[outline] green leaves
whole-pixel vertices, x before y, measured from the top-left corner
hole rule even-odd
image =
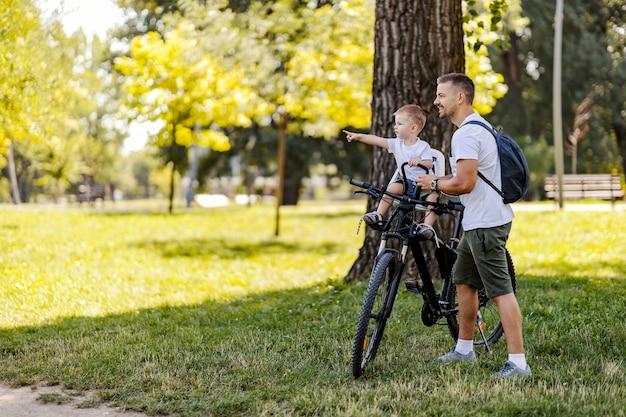
[[[465,34],[466,72],[474,80],[476,87],[476,97],[474,103],[475,110],[483,115],[491,112],[497,101],[507,93],[508,89],[501,74],[494,71],[490,61],[488,46],[493,45],[500,49],[505,50],[509,48],[509,32],[522,29],[528,24],[528,20],[521,17],[521,5],[518,0],[514,1],[496,0],[482,4],[477,4],[473,1],[464,1],[464,9],[463,26]]]
[[[127,112],[134,111],[149,120],[163,119],[177,126],[176,141],[180,144],[198,143],[204,139],[193,134],[193,126],[248,126],[254,119],[264,124],[263,117],[273,114],[274,119],[288,120],[287,130],[312,136],[332,137],[344,126],[367,127],[371,118],[369,108],[372,80],[373,50],[373,6],[370,1],[361,0],[335,6],[327,5],[316,8],[295,8],[290,1],[277,1],[270,5],[252,4],[247,11],[234,15],[230,10],[208,5],[203,8],[184,3],[187,18],[177,17],[174,29],[161,37],[154,32],[133,40],[131,47],[131,56],[119,59],[115,65],[127,78],[123,88],[128,93]],[[210,140],[203,143],[217,143]]]
[[[211,127],[246,126],[251,124],[252,117],[265,113],[269,108],[248,84],[245,73],[238,67],[227,67],[225,61],[202,52],[197,48],[195,27],[189,21],[182,21],[177,27],[162,38],[160,34],[151,32],[132,41],[130,51],[132,56],[119,58],[114,66],[125,75],[124,89],[127,93],[127,108],[136,110],[139,116],[151,121],[166,121],[156,145],[171,144],[173,140],[165,133],[175,127],[175,140],[178,145],[188,146],[195,142],[219,150],[228,150],[226,135],[219,133],[196,134],[196,127],[200,126],[202,131]]]

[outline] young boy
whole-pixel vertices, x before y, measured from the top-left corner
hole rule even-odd
[[[389,192],[401,195],[416,188],[415,182],[419,174],[428,173],[417,165],[421,164],[430,170],[433,165],[431,147],[426,143],[418,137],[426,122],[426,114],[420,106],[411,104],[402,107],[393,114],[395,118],[394,131],[397,138],[383,138],[375,135],[356,133],[344,130],[348,142],[357,141],[386,149],[394,155],[398,167],[387,188]],[[381,200],[377,210],[364,215],[363,220],[370,226],[375,225],[382,221],[393,201],[390,197],[384,196]],[[417,235],[429,239],[435,236],[435,232],[432,226],[436,218],[430,210],[417,231]],[[404,184],[401,167],[404,162],[408,162],[408,167],[404,167],[409,184]],[[430,193],[425,200],[433,202],[437,201],[437,193]]]

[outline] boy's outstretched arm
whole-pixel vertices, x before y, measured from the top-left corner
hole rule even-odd
[[[365,143],[369,145],[378,146],[382,148],[388,149],[388,144],[387,139],[375,135],[369,134],[357,133],[348,131],[346,130],[342,130],[346,134],[346,138],[348,142],[356,141]]]

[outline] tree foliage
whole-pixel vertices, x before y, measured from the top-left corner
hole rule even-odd
[[[45,57],[45,48],[39,47],[44,39],[44,33],[41,27],[37,10],[32,3],[18,0],[2,0],[0,11],[0,81],[0,121],[0,145],[5,150],[9,140],[22,140],[28,137],[41,137],[41,126],[36,123],[37,118],[45,113],[46,105],[41,96],[42,92],[49,91],[49,85],[45,85],[52,80],[46,76],[49,69]]]
[[[99,63],[100,55],[114,53],[111,41],[89,40],[80,32],[68,37],[54,18],[45,22],[31,0],[0,0],[0,167],[7,164],[8,144],[13,143],[16,178],[25,199],[38,193],[60,196],[85,179],[106,182],[117,176],[115,162],[120,150],[120,136],[116,133],[120,107],[127,118],[161,121],[162,129],[150,142],[160,148],[173,142],[183,149],[167,153],[169,160],[176,154],[186,158],[184,148],[195,143],[222,150],[236,143],[228,158],[247,152],[244,159],[272,176],[276,165],[275,142],[281,125],[287,132],[287,176],[296,179],[308,174],[308,164],[332,162],[343,167],[352,166],[338,133],[345,125],[368,130],[373,120],[372,109],[375,17],[373,0],[338,1],[160,0],[118,0],[119,5],[129,8],[127,24],[118,27],[116,47],[131,39],[132,49],[118,64],[125,78],[124,91],[117,89],[113,68]],[[461,1],[465,39],[465,71],[477,82],[476,108],[523,142],[535,174],[550,170],[551,116],[552,46],[554,5],[531,0],[499,1]],[[618,0],[576,0],[565,4],[564,53],[564,104],[565,135],[576,139],[577,152],[565,161],[579,172],[622,171],[626,153],[625,90],[625,6]],[[440,142],[439,132],[430,132],[436,145]],[[424,106],[430,105],[432,97],[419,98]],[[226,139],[241,128],[237,141]],[[121,95],[126,102],[121,108],[115,100]],[[407,37],[412,31],[398,26]],[[389,79],[387,87],[401,81]],[[423,79],[418,88],[427,88]]]
[[[262,109],[267,107],[254,90],[246,86],[246,77],[239,68],[226,68],[217,58],[199,53],[194,41],[187,36],[187,32],[195,30],[190,24],[181,23],[177,28],[165,35],[164,39],[156,31],[133,39],[130,50],[132,56],[119,58],[115,67],[125,75],[124,89],[127,93],[125,110],[129,115],[154,122],[163,121],[163,128],[155,137],[155,145],[169,145],[173,143],[183,146],[188,146],[194,143],[218,150],[227,150],[229,146],[227,137],[220,131],[210,127],[250,126],[252,117],[262,115]]]
[[[88,57],[95,52],[87,48],[84,36],[78,33],[68,39],[57,20],[45,21],[31,0],[2,0],[4,4],[0,9],[1,32],[0,43],[0,121],[0,154],[5,154],[9,143],[14,145],[13,157],[9,172],[15,172],[14,181],[18,183],[13,192],[21,190],[19,199],[27,201],[31,193],[39,192],[57,197],[63,194],[73,181],[78,181],[81,174],[89,174],[87,167],[81,157],[98,161],[92,167],[100,166],[104,159],[92,154],[85,154],[90,148],[85,146],[91,132],[88,126],[94,122],[88,118],[96,113],[95,94],[102,87],[89,76],[93,73]],[[102,155],[101,149],[91,149]]]
[[[562,112],[565,129],[564,137],[578,137],[576,147],[579,158],[573,158],[571,154],[564,161],[567,172],[597,173],[601,172],[624,171],[624,161],[626,154],[626,128],[624,113],[626,106],[625,58],[626,46],[624,34],[626,30],[625,9],[623,2],[603,0],[573,1],[564,3],[563,30]],[[518,32],[510,28],[511,46],[510,53],[504,54],[494,62],[505,76],[505,82],[511,87],[511,92],[499,102],[494,111],[494,120],[507,127],[512,134],[523,141],[528,154],[537,155],[530,160],[531,170],[539,174],[535,182],[535,196],[541,195],[543,175],[553,169],[553,158],[551,146],[553,142],[552,119],[552,88],[555,5],[534,0],[523,0],[523,13],[530,23],[527,29]],[[595,103],[590,117],[581,127],[576,120],[581,108],[590,99]],[[585,129],[584,125],[590,126],[585,136],[573,135],[577,128]],[[571,161],[576,161],[577,166],[573,167]],[[575,148],[571,146],[569,150],[573,152]]]

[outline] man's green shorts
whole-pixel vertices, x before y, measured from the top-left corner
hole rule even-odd
[[[508,265],[506,255],[506,244],[511,227],[511,222],[501,226],[490,228],[482,228],[465,231],[457,249],[458,256],[454,266],[453,281],[458,284],[468,284],[480,289],[484,288],[489,299],[495,297],[513,292],[512,282],[508,270]]]

